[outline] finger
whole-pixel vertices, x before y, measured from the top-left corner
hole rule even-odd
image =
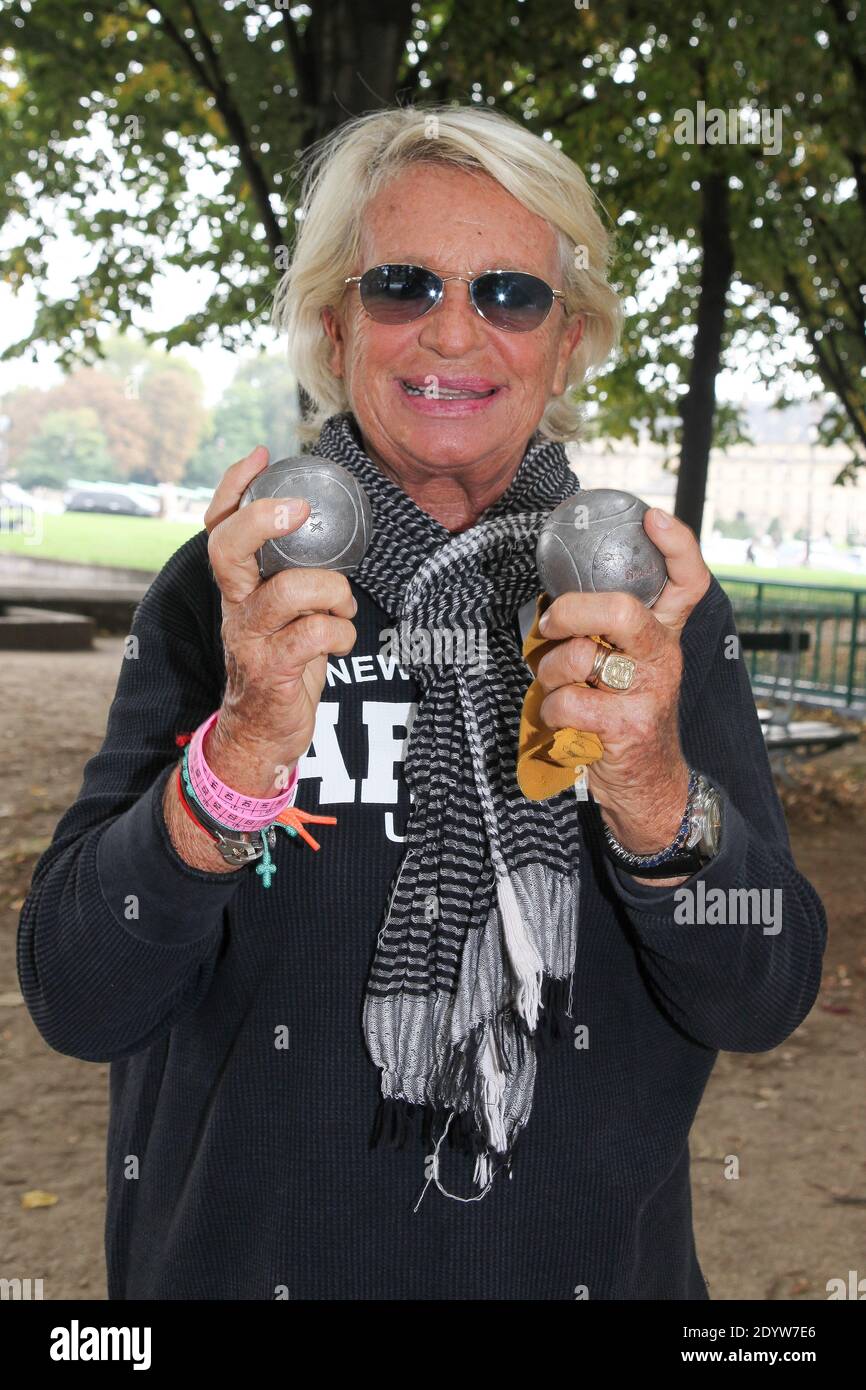
[[[657,654],[661,644],[662,633],[659,625],[648,609],[635,596],[620,592],[600,593],[568,592],[553,600],[540,620],[539,629],[545,638],[553,640],[582,636],[599,635],[620,650],[638,659],[649,658]]]
[[[243,618],[246,631],[251,635],[262,637],[272,635],[293,622],[303,614],[314,613],[333,614],[341,618],[352,619],[358,610],[348,577],[333,570],[309,568],[294,568],[278,573],[260,584],[245,603]]]
[[[655,607],[663,610],[669,607],[671,597],[675,602],[685,597],[692,607],[708,587],[711,576],[701,553],[699,543],[693,530],[680,520],[670,515],[662,509],[653,507],[644,514],[644,528],[648,536],[663,554],[670,582],[663,591]],[[674,596],[667,593],[671,587],[683,592]]]
[[[218,484],[204,517],[204,525],[209,532],[226,517],[236,510],[241,497],[246,488],[252,480],[268,463],[268,449],[258,444],[251,453],[228,468]]]
[[[330,655],[347,655],[353,648],[357,639],[357,632],[352,622],[347,619],[320,612],[299,616],[292,624],[281,631],[273,638],[279,645],[281,671],[289,677],[300,674],[309,663],[320,657]]]
[[[591,671],[599,645],[586,637],[578,637],[551,643],[537,666],[537,679],[544,690],[553,691],[561,686],[585,681]]]
[[[628,719],[634,717],[634,704],[630,711],[624,704],[628,695],[574,685],[555,690],[544,699],[539,708],[539,716],[548,729],[572,728],[597,734],[608,753],[622,739],[628,727]]]
[[[231,602],[242,602],[261,582],[256,553],[268,539],[289,534],[299,529],[310,516],[310,504],[303,498],[280,497],[258,499],[231,513],[212,530],[208,542],[209,559],[221,592]]]

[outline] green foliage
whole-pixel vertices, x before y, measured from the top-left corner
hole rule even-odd
[[[55,411],[48,414],[22,457],[18,471],[18,481],[23,486],[63,487],[70,477],[94,480],[108,479],[111,475],[111,464],[104,435],[95,412],[89,409]]]
[[[268,448],[271,462],[297,452],[296,424],[298,416],[296,390],[282,358],[259,356],[242,363],[211,416],[208,430],[186,468],[183,481],[190,485],[215,485],[229,465],[248,454],[259,443]]]
[[[394,52],[399,54],[402,101],[458,100],[494,105],[561,146],[584,169],[618,236],[616,279],[629,311],[622,353],[613,370],[585,392],[596,433],[635,436],[642,427],[677,455],[702,298],[701,218],[708,181],[724,176],[735,259],[722,340],[722,366],[746,352],[753,378],[778,389],[785,373],[803,373],[813,391],[832,398],[819,430],[822,442],[844,441],[852,451],[849,472],[866,458],[866,334],[862,289],[866,272],[866,31],[862,0],[779,0],[778,4],[623,0],[577,8],[574,1],[424,0],[394,11]],[[100,354],[97,334],[107,323],[126,327],[151,305],[155,278],[167,264],[213,277],[209,300],[202,309],[152,337],[170,348],[220,335],[231,348],[244,346],[268,318],[277,251],[292,239],[298,153],[349,69],[361,69],[367,109],[391,100],[369,77],[370,52],[333,71],[322,63],[340,10],[328,0],[288,9],[264,0],[164,0],[156,7],[143,0],[21,0],[0,7],[0,63],[7,79],[0,111],[0,168],[8,223],[27,217],[29,227],[0,254],[0,272],[13,287],[32,283],[39,299],[34,330],[4,355],[15,356],[37,342],[56,342],[64,365]],[[726,110],[743,105],[783,112],[783,148],[778,155],[751,144],[683,145],[675,141],[676,113],[700,101]],[[238,383],[235,418],[218,411],[210,439],[180,462],[186,477],[208,481],[262,433],[282,453],[285,422],[268,423]],[[51,301],[46,285],[60,208],[70,227],[95,251],[69,297]],[[736,403],[715,408],[712,443],[722,448],[745,437]],[[375,23],[380,0],[353,0],[359,27]],[[150,475],[173,471],[165,450],[149,458]],[[81,143],[86,130],[103,132],[98,148]],[[205,169],[210,177],[206,192],[191,191]]]

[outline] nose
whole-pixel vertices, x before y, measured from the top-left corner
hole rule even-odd
[[[484,322],[473,306],[469,292],[469,285],[461,280],[448,280],[445,284],[441,301],[419,321],[419,344],[445,357],[462,357],[485,342]]]

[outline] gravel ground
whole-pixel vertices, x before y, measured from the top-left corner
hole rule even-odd
[[[692,1133],[694,1207],[699,1256],[714,1299],[825,1299],[827,1279],[864,1273],[863,1208],[866,1204],[866,1147],[863,1135],[864,1036],[863,1011],[866,970],[862,877],[862,828],[852,810],[866,776],[866,744],[860,743],[820,761],[806,788],[789,792],[789,819],[797,863],[822,895],[831,924],[821,997],[805,1022],[783,1045],[768,1054],[720,1054]],[[18,914],[34,864],[61,814],[77,794],[85,761],[100,745],[122,653],[122,638],[100,638],[92,652],[60,654],[3,653],[0,689],[6,724],[6,771],[0,801],[0,1276],[43,1278],[45,1299],[105,1299],[102,1241],[108,1067],[57,1055],[41,1040],[20,1000],[15,969],[15,937]],[[21,1199],[34,1189],[54,1195],[54,1204],[27,1209]],[[738,1162],[739,1177],[729,1177],[732,1155]]]

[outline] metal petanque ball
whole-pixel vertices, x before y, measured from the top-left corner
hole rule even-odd
[[[614,489],[587,489],[579,491],[556,507],[544,523],[537,542],[536,559],[539,576],[546,592],[554,599],[565,592],[625,592],[635,595],[649,608],[657,599],[668,579],[663,555],[647,536],[642,523],[649,506],[632,494]]]
[[[328,568],[347,575],[354,574],[364,557],[372,535],[372,513],[365,489],[348,470],[334,462],[312,454],[275,461],[254,478],[240,500],[239,507],[261,498],[303,497],[310,504],[311,512],[305,523],[293,533],[267,540],[256,554],[262,579],[267,578],[284,569],[297,567]]]

